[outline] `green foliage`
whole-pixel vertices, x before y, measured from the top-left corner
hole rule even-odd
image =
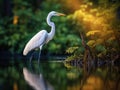
[[[50,51],[51,53],[64,54],[65,52],[67,47],[76,46],[80,44],[80,39],[78,35],[76,35],[77,33],[72,27],[70,23],[71,23],[71,21],[65,17],[61,17],[60,19],[56,18],[54,18],[54,20],[56,24],[56,32],[55,36],[51,42],[49,43],[47,48],[49,52]]]
[[[119,19],[120,18],[116,17],[116,13],[118,13],[117,9],[118,7],[119,9],[120,5],[117,0],[116,2],[111,2],[108,0],[104,1],[106,0],[84,0],[84,3],[81,2],[80,6],[79,6],[78,10],[74,11],[75,12],[67,17],[70,19],[71,19],[72,23],[73,24],[75,28],[74,29],[79,32],[81,33],[81,32],[85,34],[84,37],[86,37],[87,44],[91,49],[93,53],[99,57],[102,57],[101,53],[102,54],[104,54],[104,57],[109,54],[113,55],[111,56],[114,57],[114,52],[116,52],[116,55],[119,54],[120,49],[119,45],[120,46],[118,37],[120,36],[119,29],[120,29],[119,25],[120,26],[117,19]],[[80,53],[81,55],[81,52],[77,55],[76,54],[75,51],[74,53],[75,55],[71,55],[73,56],[68,58],[68,59],[73,57],[76,58],[75,56],[79,56]],[[81,47],[77,48],[80,49]],[[74,50],[74,48],[73,47],[73,52]],[[72,51],[71,49],[70,51]],[[91,1],[93,2],[90,2]],[[77,49],[76,50],[77,52]]]
[[[102,52],[106,51],[105,47],[102,45],[98,45],[97,47],[96,45],[96,49],[98,52]]]
[[[61,10],[61,5],[58,0],[51,0],[53,1],[48,0],[42,1],[38,3],[36,2],[38,1],[33,1],[25,0],[27,1],[21,0],[13,0],[12,2],[14,5],[13,9],[12,7],[13,14],[14,15],[10,17],[6,16],[5,18],[0,17],[1,21],[0,22],[0,35],[2,39],[0,41],[0,47],[4,49],[2,50],[8,50],[12,52],[17,52],[19,53],[23,51],[25,45],[32,37],[34,35],[38,32],[43,29],[47,30],[49,32],[51,28],[47,25],[46,20],[47,15],[50,11],[54,10],[59,12],[63,12],[63,10]],[[55,17],[51,20],[55,22],[56,26],[56,33],[54,39],[47,45],[43,48],[46,52],[44,53],[60,53],[60,54],[65,52],[66,47],[70,46],[77,45],[76,40],[78,41],[80,40],[78,36],[75,35],[76,31],[72,30],[70,25],[70,21],[65,17],[61,17],[57,18]]]
[[[72,53],[77,49],[79,48],[77,47],[71,47],[67,49],[66,52],[68,53]]]
[[[78,33],[82,32],[85,33],[86,37],[87,45],[89,45],[95,53],[99,54],[103,52],[114,52],[112,51],[118,52],[120,51],[119,46],[119,29],[120,31],[119,23],[119,19],[118,21],[115,15],[116,11],[116,10],[119,6],[118,2],[113,3],[108,0],[107,1],[101,0],[94,0],[96,1],[90,0],[85,0],[84,2],[78,3],[77,4],[78,0],[72,4],[77,5],[78,6],[73,9],[70,5],[66,5],[70,3],[68,1],[64,1],[52,0],[53,1],[48,0],[40,1],[40,2],[28,0],[24,1],[25,0],[14,0],[10,2],[15,5],[12,7],[13,15],[14,16],[3,16],[5,17],[0,16],[0,35],[2,39],[0,39],[0,44],[1,50],[8,50],[12,52],[16,52],[21,53],[23,50],[26,43],[38,32],[43,29],[47,30],[48,32],[50,31],[50,27],[48,26],[46,22],[47,13],[53,10],[60,12],[64,12],[62,6],[68,10],[72,9],[72,11],[66,11],[67,13],[72,12],[75,10],[73,14],[67,15],[65,17],[61,17],[57,18],[57,17],[52,18],[52,21],[54,21],[56,25],[56,32],[55,36],[52,41],[43,48],[46,54],[47,53],[64,54],[66,50],[68,54],[69,53],[73,53],[79,56],[79,54],[83,54],[84,50],[84,49],[81,43],[80,34]],[[73,48],[75,47],[80,47],[78,48]],[[92,1],[92,3],[90,2],[88,1]],[[70,48],[67,50],[65,49]],[[1,3],[3,3],[2,0]],[[68,7],[69,9],[66,8]]]

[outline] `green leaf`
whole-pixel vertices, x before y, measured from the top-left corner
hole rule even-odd
[[[77,49],[79,48],[77,47],[71,47],[66,50],[66,51],[68,54],[72,53]]]

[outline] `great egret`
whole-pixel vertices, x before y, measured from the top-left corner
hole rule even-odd
[[[42,30],[37,33],[37,34],[32,37],[32,38],[26,45],[23,52],[23,55],[27,55],[30,51],[35,50],[37,48],[41,49],[40,50],[38,61],[39,64],[39,61],[42,48],[42,46],[50,41],[53,37],[55,33],[55,26],[54,22],[50,21],[51,17],[54,16],[64,16],[65,14],[53,11],[52,11],[48,14],[47,19],[47,23],[50,27],[51,25],[51,31],[49,33],[45,30]]]

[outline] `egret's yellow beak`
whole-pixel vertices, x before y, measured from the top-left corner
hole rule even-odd
[[[65,16],[65,14],[61,13],[57,13],[58,16]]]

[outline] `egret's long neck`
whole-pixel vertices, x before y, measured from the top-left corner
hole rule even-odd
[[[51,22],[50,20],[53,15],[50,15],[50,13],[47,17],[47,22],[50,27],[51,25],[51,30],[49,34],[49,38],[52,39],[55,33],[55,26],[54,22]]]

